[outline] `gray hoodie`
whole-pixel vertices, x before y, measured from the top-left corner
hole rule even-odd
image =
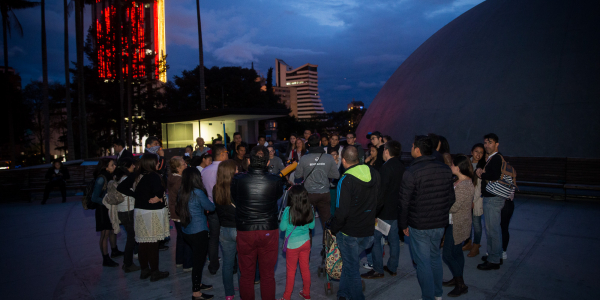
[[[329,193],[329,179],[338,179],[340,176],[337,165],[334,159],[330,154],[326,154],[324,150],[320,147],[311,147],[308,154],[302,156],[295,171],[296,178],[302,178],[305,180],[304,185],[308,192],[309,193]]]

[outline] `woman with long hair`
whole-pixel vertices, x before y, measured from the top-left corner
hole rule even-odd
[[[289,194],[289,205],[284,212],[279,227],[281,231],[285,232],[285,240],[284,245],[286,253],[286,287],[283,296],[280,300],[290,300],[293,290],[297,265],[299,264],[301,272],[303,284],[303,288],[299,293],[302,299],[310,299],[310,285],[311,283],[309,267],[309,259],[311,247],[309,230],[315,228],[315,218],[313,210],[309,200],[307,191],[302,185],[296,185],[291,187]]]
[[[439,141],[439,149],[438,151],[442,156],[446,165],[451,166],[452,164],[452,158],[450,154],[450,147],[448,142],[446,138],[440,135],[438,135]]]
[[[475,177],[477,181],[475,188],[475,192],[472,205],[472,222],[473,240],[469,239],[465,242],[465,246],[463,246],[463,251],[471,250],[467,255],[469,257],[476,257],[479,253],[480,244],[482,233],[482,224],[481,220],[483,213],[483,208],[481,190],[481,184],[482,180],[476,176]],[[471,163],[474,171],[479,167],[484,168],[485,164],[484,154],[485,152],[483,144],[479,143],[473,146],[471,150]]]
[[[177,233],[176,244],[176,267],[182,267],[184,272],[192,271],[192,250],[190,245],[185,242],[179,217],[176,210],[177,195],[181,186],[182,176],[183,171],[185,170],[187,166],[184,160],[181,156],[175,156],[170,160],[169,169],[171,174],[168,178],[167,186],[168,196],[168,203],[171,220],[173,220]],[[201,157],[193,157],[197,159]]]
[[[445,286],[452,286],[456,287],[452,291],[448,293],[448,297],[457,297],[468,292],[468,287],[465,285],[463,277],[464,265],[464,257],[462,249],[462,244],[470,235],[472,218],[471,207],[475,191],[475,186],[477,182],[473,175],[473,168],[468,157],[464,155],[457,155],[453,160],[451,168],[453,174],[457,176],[458,180],[454,184],[455,202],[450,209],[449,222],[450,223],[446,229],[442,257],[444,261],[448,266],[453,276],[453,279],[442,283]]]
[[[208,243],[209,239],[208,234],[207,218],[204,211],[215,211],[215,205],[209,200],[202,180],[200,171],[195,168],[186,168],[182,174],[182,182],[177,199],[177,213],[180,219],[183,234],[185,241],[191,245],[193,253],[192,285],[193,291],[193,299],[210,299],[214,297],[208,294],[202,293],[202,291],[212,289],[211,285],[202,284],[202,274],[208,251]]]
[[[220,225],[220,234],[219,239],[221,244],[223,256],[223,260],[222,279],[225,290],[226,300],[232,300],[235,295],[233,279],[235,261],[237,256],[236,241],[237,233],[235,215],[235,205],[232,201],[231,192],[231,182],[234,176],[238,172],[235,160],[226,160],[219,164],[217,172],[217,180],[213,190],[213,196]],[[238,283],[240,274],[238,270]]]
[[[117,190],[123,194],[135,198],[134,213],[134,223],[135,239],[139,244],[139,259],[141,270],[140,279],[146,279],[150,277],[150,281],[154,282],[169,276],[169,272],[163,272],[158,269],[159,263],[159,242],[170,236],[169,225],[168,211],[165,200],[165,189],[162,178],[158,172],[159,167],[158,160],[158,156],[147,152],[141,157],[138,170],[119,185]]]
[[[300,139],[296,139],[295,144],[295,146],[292,150],[290,159],[294,160],[295,161],[299,161],[301,157],[305,154],[306,154],[306,144]]]
[[[287,161],[292,159],[292,152],[295,148],[296,147],[295,143],[297,139],[297,135],[294,133],[293,132],[290,136],[287,146],[285,157]]]
[[[93,191],[91,201],[97,204],[97,209],[95,210],[96,228],[96,232],[101,232],[99,243],[99,245],[103,258],[103,266],[110,267],[118,267],[119,264],[112,260],[111,258],[117,257],[123,255],[123,252],[119,251],[117,247],[116,238],[109,215],[107,207],[101,203],[107,191],[107,183],[114,178],[112,174],[116,168],[114,160],[107,158],[102,158],[99,162],[93,174],[95,182]],[[112,250],[112,254],[109,258],[108,249],[108,243],[110,242]]]
[[[129,196],[123,195],[124,201],[116,206],[117,213],[121,226],[123,226],[126,232],[127,237],[124,254],[124,259],[122,269],[127,273],[128,273],[140,270],[140,267],[134,264],[133,259],[133,254],[135,246],[134,213],[135,199]],[[114,180],[120,184],[129,176],[134,172],[136,166],[133,159],[126,157],[119,159],[119,165],[115,170],[113,174],[114,176]]]

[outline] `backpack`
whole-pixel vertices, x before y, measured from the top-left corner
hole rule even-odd
[[[106,200],[106,203],[113,205],[117,205],[125,201],[125,199],[124,195],[117,191],[117,188],[119,184],[120,183],[115,180],[111,180],[108,184],[106,196],[105,195],[104,200]]]
[[[494,181],[489,181],[486,187],[486,191],[503,198],[508,199],[513,199],[515,190],[519,188],[516,184],[516,170],[504,159],[502,155],[498,154],[502,160],[501,174],[499,179]]]
[[[341,278],[342,267],[343,263],[340,251],[337,244],[335,236],[330,233],[329,229],[327,233],[328,242],[329,246],[328,246],[326,251],[325,266],[326,272],[329,278],[337,280]]]
[[[98,208],[99,206],[100,205],[92,201],[92,197],[96,181],[95,179],[94,179],[87,184],[84,191],[84,195],[82,198],[82,204],[84,209],[87,210],[94,210]],[[105,181],[104,185],[103,190],[106,190],[107,183],[105,177]]]

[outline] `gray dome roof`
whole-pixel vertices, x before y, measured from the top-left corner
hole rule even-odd
[[[357,136],[364,145],[369,142],[365,139],[367,132],[378,130],[403,143],[403,151],[408,151],[416,134],[438,133],[448,139],[452,153],[469,153],[472,145],[481,141],[484,134],[494,132],[500,137],[500,151],[507,155],[518,156],[580,157],[595,158],[600,157],[600,19],[597,14],[600,10],[600,0],[487,0],[461,15],[434,34],[407,58],[389,79],[372,102],[357,131]]]

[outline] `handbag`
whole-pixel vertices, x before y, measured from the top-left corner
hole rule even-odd
[[[284,242],[282,249],[283,248],[282,252],[283,250],[284,254],[287,250],[288,241],[291,235],[296,228],[298,226],[294,226],[293,230],[291,232],[286,238]]]

